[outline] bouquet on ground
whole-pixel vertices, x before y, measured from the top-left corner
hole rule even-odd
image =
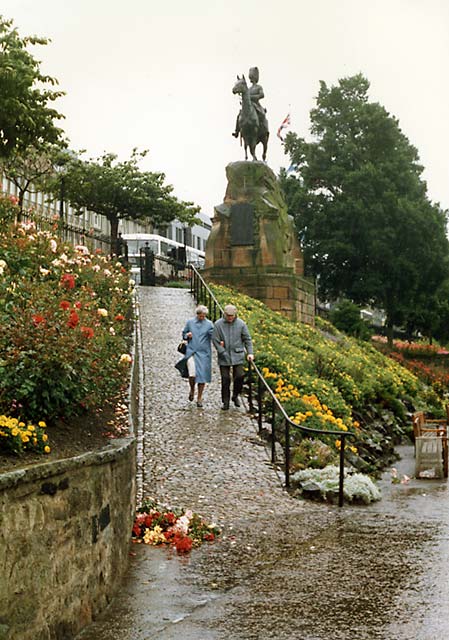
[[[134,542],[155,545],[169,545],[175,547],[178,553],[187,553],[194,547],[198,547],[205,541],[213,542],[220,532],[219,528],[214,524],[209,524],[199,515],[189,510],[172,509],[168,507],[159,505],[154,500],[146,500],[137,511],[132,532],[132,538]]]

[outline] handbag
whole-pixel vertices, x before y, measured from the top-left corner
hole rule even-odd
[[[186,341],[182,341],[178,344],[177,349],[177,351],[184,355],[186,352],[187,343]]]

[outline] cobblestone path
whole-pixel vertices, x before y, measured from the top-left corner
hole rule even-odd
[[[435,640],[449,637],[449,588],[444,576],[445,561],[449,560],[449,510],[446,484],[437,487],[433,503],[422,499],[423,488],[398,486],[388,500],[366,508],[336,507],[301,502],[290,497],[282,487],[283,477],[270,465],[268,455],[256,432],[256,425],[243,408],[220,412],[219,371],[213,370],[213,382],[206,390],[203,410],[188,401],[188,385],[174,368],[177,357],[176,348],[185,319],[194,315],[194,304],[188,291],[177,289],[147,287],[139,290],[145,381],[145,412],[143,442],[143,494],[168,504],[193,509],[223,527],[220,541],[197,548],[185,559],[166,549],[133,545],[131,565],[122,590],[102,618],[79,636],[79,640],[217,640],[287,639],[314,640],[371,640],[377,638]],[[389,483],[383,482],[386,493],[391,492]]]

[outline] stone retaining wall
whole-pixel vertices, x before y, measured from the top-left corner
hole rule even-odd
[[[109,601],[119,586],[128,562],[130,537],[135,507],[136,443],[133,437],[117,440],[103,449],[68,459],[39,465],[0,475],[0,640],[69,640],[96,615]]]

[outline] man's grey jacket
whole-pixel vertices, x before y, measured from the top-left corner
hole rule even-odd
[[[252,340],[247,326],[245,322],[238,317],[232,322],[227,322],[223,317],[215,322],[212,340],[218,354],[218,364],[221,366],[231,366],[243,364],[246,358],[245,353],[245,347],[248,354],[253,354],[253,349]],[[220,346],[220,342],[224,342],[224,346]]]

